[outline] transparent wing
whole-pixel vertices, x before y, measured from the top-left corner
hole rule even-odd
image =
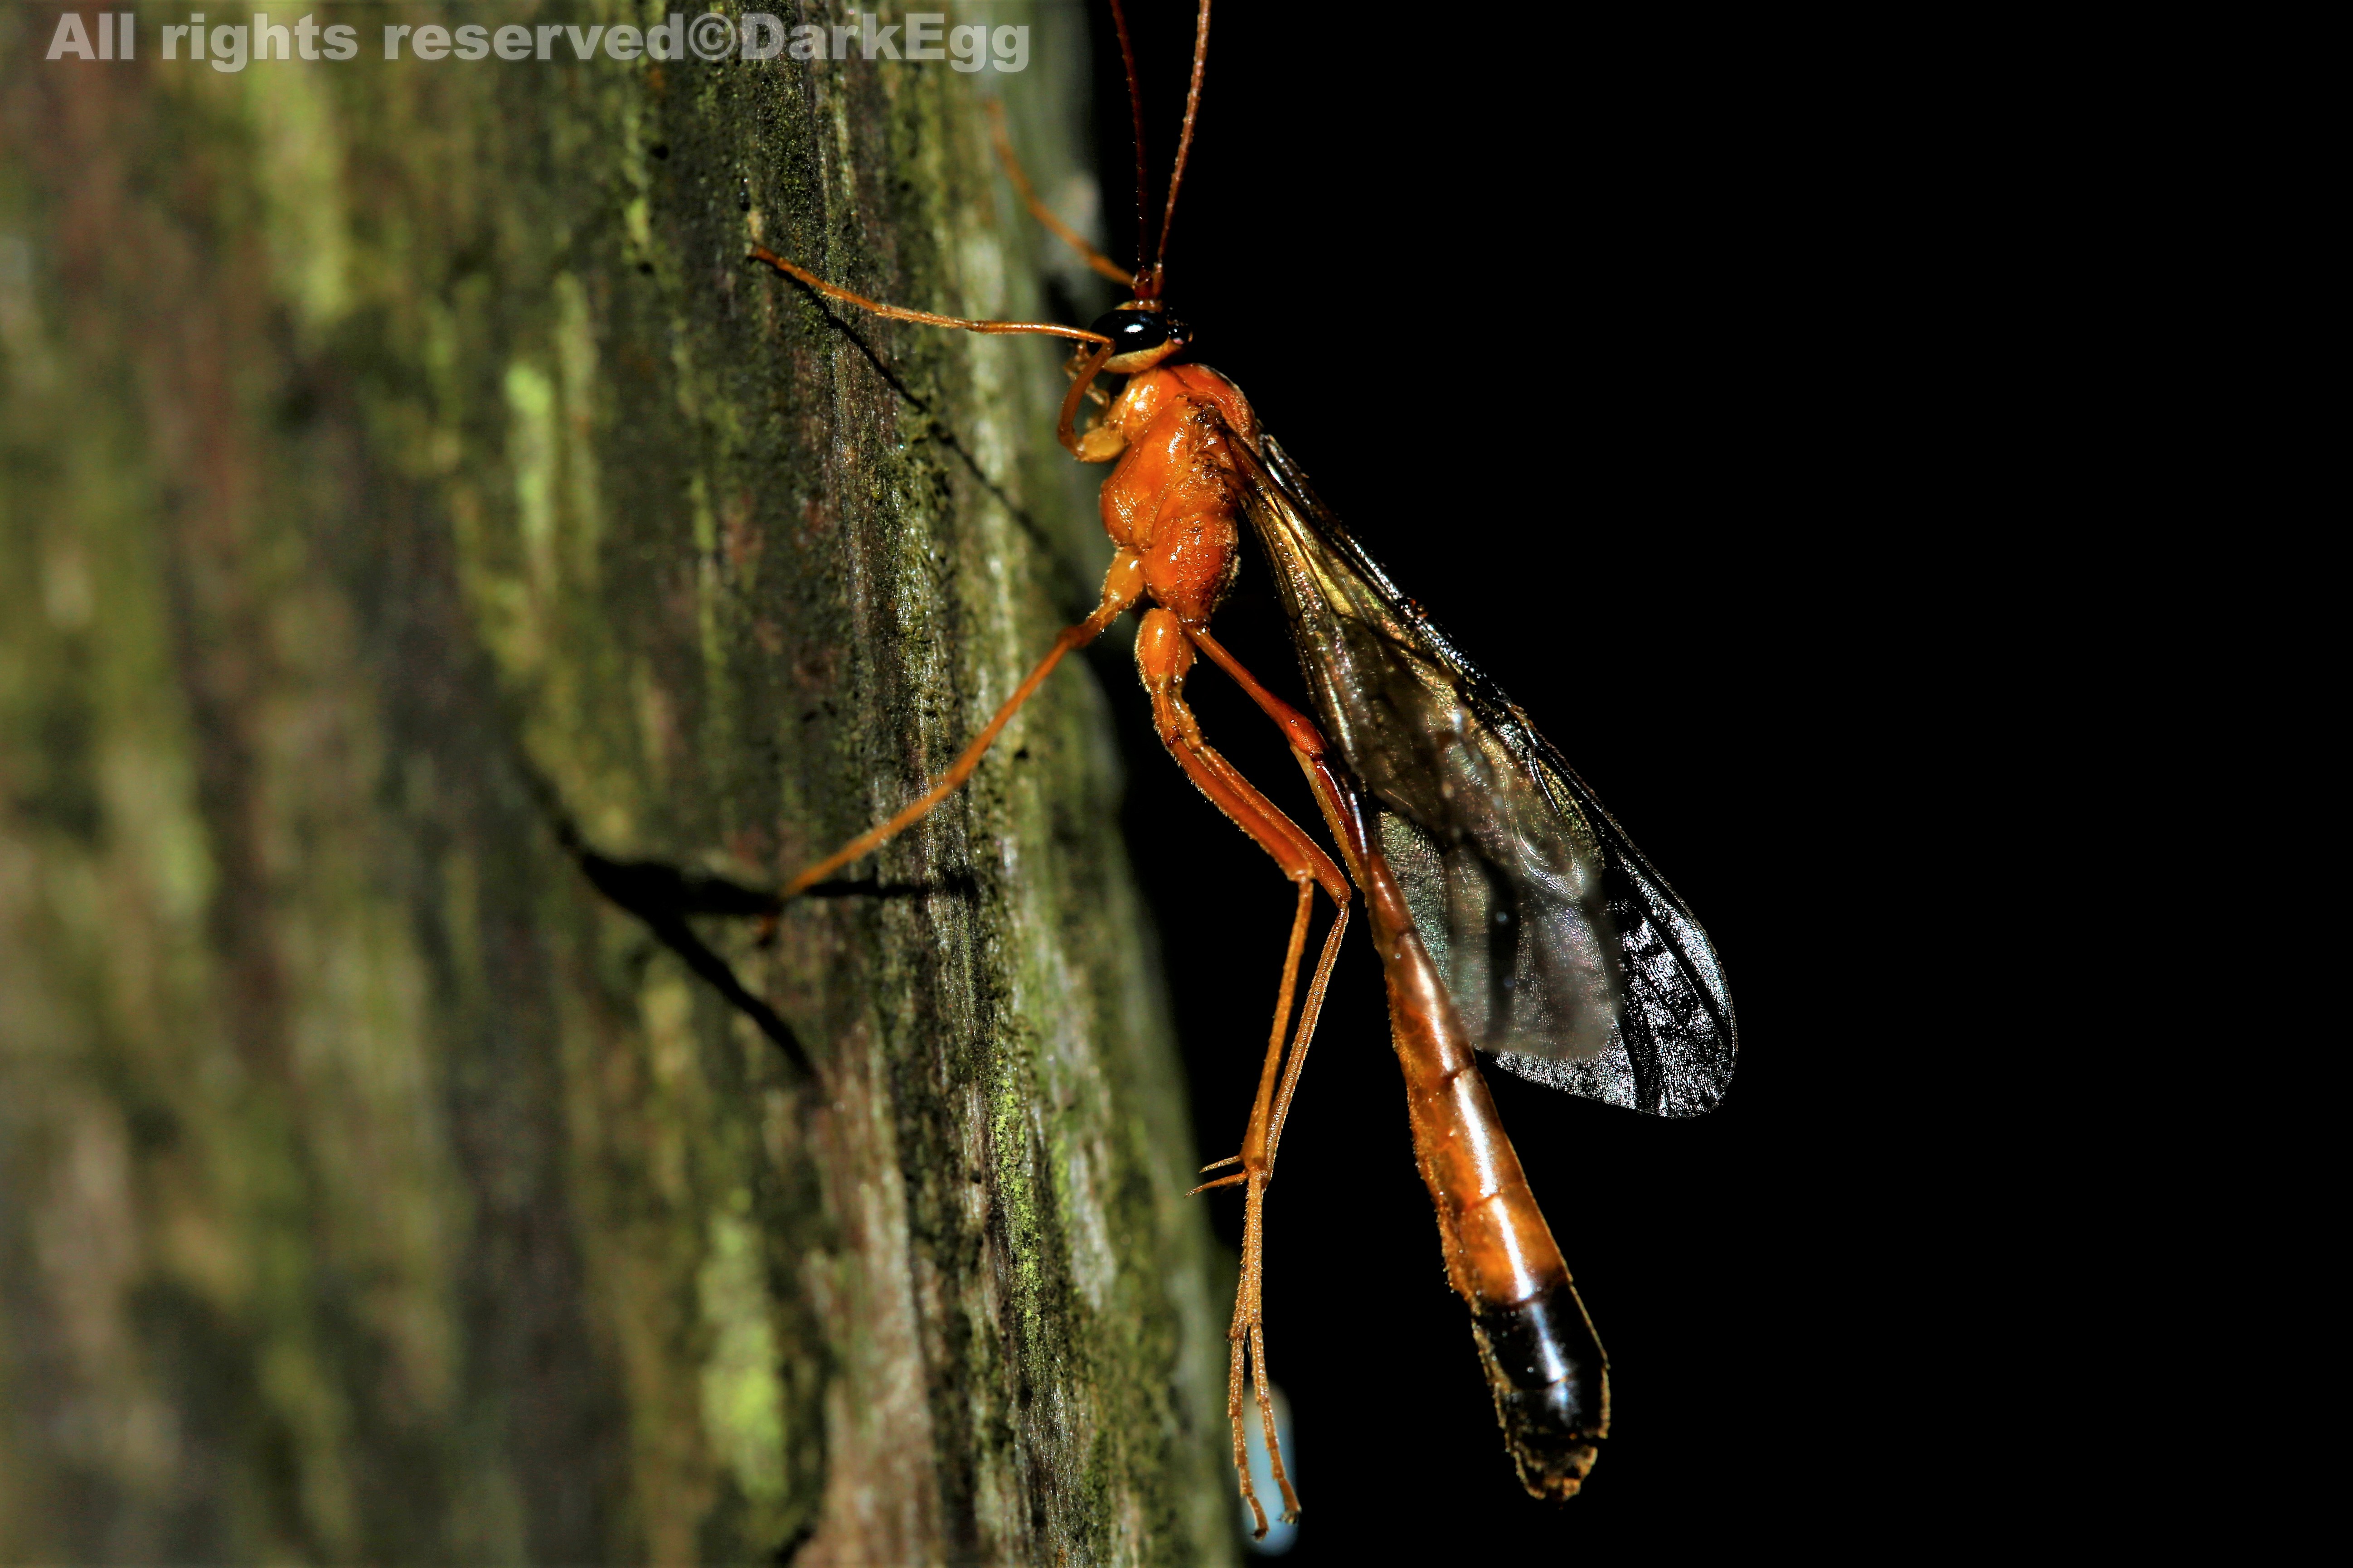
[[[1328,510],[1280,445],[1268,437],[1263,469],[1248,464],[1249,515],[1265,544],[1324,731],[1369,793],[1377,838],[1402,883],[1417,926],[1472,1037],[1511,1072],[1572,1092],[1660,1115],[1693,1115],[1713,1108],[1731,1081],[1737,1030],[1720,964],[1700,925],[1556,752],[1396,586]]]

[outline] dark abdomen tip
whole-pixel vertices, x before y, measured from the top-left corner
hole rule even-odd
[[[1563,1499],[1575,1495],[1594,1462],[1608,1428],[1607,1360],[1571,1283],[1563,1280],[1514,1307],[1473,1311],[1474,1334],[1508,1446],[1524,1485],[1535,1497]]]

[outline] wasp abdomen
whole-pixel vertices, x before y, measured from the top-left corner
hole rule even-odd
[[[1474,1309],[1472,1328],[1506,1440],[1525,1487],[1538,1495],[1563,1499],[1575,1494],[1598,1455],[1597,1442],[1607,1434],[1609,1397],[1606,1358],[1572,1284],[1564,1279],[1514,1307]]]

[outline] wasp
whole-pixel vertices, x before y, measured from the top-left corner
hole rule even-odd
[[[1332,972],[1358,900],[1383,970],[1417,1161],[1434,1206],[1449,1281],[1464,1301],[1508,1452],[1526,1489],[1541,1499],[1576,1495],[1610,1425],[1608,1359],[1483,1081],[1478,1058],[1563,1090],[1661,1116],[1700,1114],[1722,1099],[1734,1073],[1738,1032],[1722,964],[1699,922],[1556,749],[1394,583],[1327,506],[1236,384],[1189,354],[1195,334],[1169,300],[1166,248],[1202,102],[1212,4],[1201,0],[1182,128],[1156,227],[1150,221],[1141,94],[1124,9],[1112,0],[1134,121],[1139,213],[1137,266],[1123,268],[1053,216],[1029,188],[998,125],[999,153],[1033,214],[1131,296],[1086,327],[954,317],[866,299],[756,246],[750,258],[828,297],[886,318],[981,333],[1056,335],[1075,344],[1057,437],[1078,461],[1111,465],[1099,502],[1113,552],[1094,612],[1064,630],[947,772],[922,797],[787,882],[784,897],[803,893],[920,820],[969,780],[1008,723],[1060,662],[1128,613],[1139,617],[1135,660],[1160,741],[1201,794],[1265,852],[1293,889],[1294,910],[1254,1100],[1236,1153],[1205,1167],[1200,1192],[1239,1186],[1246,1205],[1241,1272],[1229,1333],[1229,1418],[1241,1494],[1262,1537],[1269,1522],[1246,1463],[1246,1384],[1261,1421],[1285,1521],[1299,1517],[1267,1390],[1264,1201]],[[1337,858],[1213,746],[1186,700],[1187,683],[1203,659],[1237,685],[1280,731],[1309,786]],[[1238,575],[1245,528],[1264,552],[1311,696],[1313,715],[1280,698],[1219,642],[1210,624]],[[1318,895],[1335,911],[1311,970],[1304,958]]]

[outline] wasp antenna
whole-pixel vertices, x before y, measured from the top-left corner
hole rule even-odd
[[[1006,117],[1000,100],[993,97],[986,101],[995,146],[1007,174],[1036,219],[1046,228],[1077,251],[1089,268],[1124,288],[1134,288],[1134,276],[1094,248],[1086,239],[1062,221],[1036,195],[1012,147]]]
[[[1157,293],[1157,278],[1145,270],[1146,250],[1150,237],[1148,180],[1140,84],[1132,38],[1120,0],[1109,0],[1122,54],[1132,118],[1132,132],[1135,160],[1135,194],[1137,226],[1135,289],[1139,299],[1150,299]]]
[[[839,300],[882,317],[993,335],[1029,334],[1056,336],[1100,345],[1108,358],[1112,340],[1103,334],[1060,324],[968,319],[914,310],[877,301],[825,281],[802,268],[760,247],[752,247],[746,258],[761,262],[823,295]]]
[[[1156,289],[1161,276],[1168,235],[1194,132],[1202,91],[1210,21],[1211,0],[1200,0],[1191,74],[1179,144],[1172,172],[1166,208],[1149,273]]]

